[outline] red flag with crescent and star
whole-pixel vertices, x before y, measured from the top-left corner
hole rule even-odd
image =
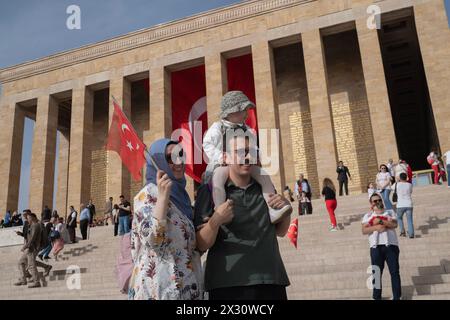
[[[297,248],[298,229],[298,217],[291,222],[291,223],[288,230],[287,236],[290,240],[291,243]]]
[[[141,181],[142,179],[141,170],[146,162],[144,153],[145,149],[145,145],[138,136],[136,132],[126,116],[122,111],[117,102],[113,100],[114,111],[108,137],[106,148],[108,150],[116,151],[119,155],[123,163],[127,168],[135,181]]]

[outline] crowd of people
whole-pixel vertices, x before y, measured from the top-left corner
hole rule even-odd
[[[134,209],[122,195],[118,204],[111,197],[107,200],[102,224],[108,225],[108,221],[114,225],[114,235],[129,243],[121,248],[129,248],[130,269],[126,271],[127,277],[126,291],[129,299],[163,300],[168,299],[198,300],[206,297],[206,291],[210,300],[233,299],[260,299],[287,300],[286,288],[290,283],[279,249],[277,238],[285,236],[291,223],[292,203],[297,198],[299,215],[313,214],[311,185],[304,175],[300,175],[293,192],[288,186],[281,195],[277,193],[270,178],[260,167],[257,157],[257,138],[245,123],[249,109],[255,107],[242,92],[230,91],[222,97],[220,118],[205,134],[204,149],[210,159],[203,183],[196,191],[196,200],[192,202],[186,190],[185,167],[185,155],[179,142],[163,138],[153,142],[148,152],[150,159],[147,164],[146,186],[134,197]],[[391,276],[394,299],[401,299],[401,286],[399,260],[399,244],[395,228],[400,227],[400,236],[414,238],[412,191],[412,170],[402,158],[396,165],[391,158],[386,165],[382,164],[378,173],[368,187],[370,210],[362,219],[362,233],[369,237],[371,263],[382,271],[387,262]],[[76,242],[77,212],[72,205],[67,221],[52,214],[48,206],[44,210],[41,223],[31,211],[24,212],[26,222],[20,235],[24,237],[23,254],[19,262],[20,278],[16,285],[27,285],[27,278],[32,277],[30,287],[38,287],[36,266],[44,267],[47,275],[52,267],[36,260],[36,256],[46,260],[52,251],[56,259],[66,242]],[[323,178],[321,192],[330,220],[330,231],[335,232],[339,230],[335,212],[337,205],[337,191],[332,178]],[[89,226],[95,226],[95,206],[90,200],[87,206],[81,204],[79,222],[82,239],[88,239]],[[336,169],[340,197],[349,194],[348,181],[352,179],[349,168],[340,160]],[[436,153],[431,153],[429,162],[435,173],[435,183],[444,179]],[[373,289],[373,299],[381,299],[381,286]],[[200,256],[207,252],[206,263],[202,268]],[[10,224],[13,219],[10,215],[2,224]],[[402,221],[405,214],[407,221],[407,229]],[[448,170],[450,152],[446,156]]]
[[[153,143],[150,152],[154,160],[148,167],[147,184],[135,198],[135,209],[131,235],[132,267],[128,293],[129,299],[202,299],[202,288],[208,292],[209,299],[286,299],[285,288],[289,282],[279,251],[276,236],[286,235],[290,219],[280,213],[285,207],[292,211],[291,202],[298,198],[298,215],[313,214],[311,185],[302,173],[292,191],[287,185],[283,191],[283,197],[264,185],[272,182],[260,179],[261,170],[248,161],[239,164],[230,160],[236,153],[241,159],[250,160],[252,152],[252,135],[244,137],[236,135],[231,140],[227,139],[227,132],[245,128],[245,112],[251,105],[229,93],[223,97],[221,108],[221,124],[216,123],[212,133],[215,137],[210,139],[219,149],[221,164],[209,173],[212,178],[198,188],[193,213],[185,187],[183,157],[170,158],[174,148],[178,147],[178,142],[162,139]],[[401,285],[399,259],[399,243],[395,229],[400,227],[400,236],[414,238],[412,191],[412,169],[402,158],[396,164],[391,158],[386,165],[381,165],[380,170],[368,186],[369,200],[369,209],[362,219],[362,233],[368,236],[372,269],[378,268],[380,277],[387,262],[390,272],[394,299],[401,299]],[[330,231],[338,231],[335,212],[337,205],[337,190],[331,178],[324,178],[321,191],[330,219]],[[349,194],[348,183],[352,178],[349,168],[340,160],[336,170],[340,196]],[[202,274],[199,255],[207,251],[206,268]],[[382,299],[381,286],[374,286],[373,299]],[[282,219],[274,223],[272,210]],[[402,220],[406,214],[407,229]],[[223,133],[219,138],[217,132]],[[443,173],[439,172],[444,181]],[[215,178],[216,173],[221,179]]]
[[[245,124],[248,109],[254,106],[243,93],[231,91],[223,97],[221,105],[221,118],[212,131],[206,134],[206,151],[214,164],[209,167],[205,176],[210,178],[198,189],[194,209],[186,188],[184,155],[178,142],[160,138],[152,144],[149,151],[150,160],[147,166],[147,185],[134,197],[134,214],[131,236],[132,267],[128,289],[128,299],[203,299],[206,290],[210,300],[227,299],[287,299],[286,290],[289,280],[278,247],[277,236],[284,236],[288,231],[292,209],[289,199],[276,193],[269,176],[264,174],[253,157],[256,147],[256,138],[248,129]],[[205,270],[201,264],[200,255],[207,252]]]

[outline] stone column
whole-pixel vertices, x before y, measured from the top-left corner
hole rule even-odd
[[[171,96],[170,73],[161,66],[154,66],[149,71],[149,84],[150,88],[149,95],[149,130],[144,131],[143,141],[149,150],[152,143],[156,140],[165,137],[169,138],[171,133],[172,124],[171,119]],[[144,185],[145,183],[146,168],[144,168]]]
[[[378,164],[387,162],[389,158],[398,159],[399,156],[389,100],[382,58],[379,41],[376,29],[371,29],[367,28],[367,22],[365,17],[356,21],[356,25],[366,89],[370,115],[373,133]]]
[[[450,76],[450,32],[445,10],[444,1],[431,1],[413,6],[418,39],[428,86],[437,132],[442,154],[450,149],[450,92],[449,88]]]
[[[283,154],[280,141],[279,126],[279,117],[277,108],[275,70],[273,60],[273,53],[272,49],[267,41],[263,41],[252,44],[252,54],[255,85],[255,92],[257,109],[259,136],[260,150],[267,149],[267,154],[270,158],[270,164],[267,165],[273,183],[278,193],[282,193],[285,181],[283,162]],[[277,135],[272,136],[273,130],[278,130]],[[264,158],[262,160],[263,168],[266,167]],[[272,142],[272,138],[277,138],[276,144]],[[278,150],[273,150],[272,146],[278,147]]]
[[[80,204],[88,201],[90,196],[91,164],[91,146],[90,142],[92,138],[93,127],[93,118],[94,96],[93,92],[88,88],[83,86],[73,90],[72,98],[71,121],[69,157],[68,195],[67,206],[73,205],[80,214]]]
[[[60,216],[66,216],[68,208],[67,200],[68,196],[68,183],[69,161],[69,156],[70,136],[68,130],[59,130],[59,148],[58,163],[57,184],[56,205],[56,209]]]
[[[322,182],[325,177],[334,179],[336,175],[336,149],[330,106],[328,91],[326,66],[323,46],[320,31],[321,30],[316,29],[302,33],[302,44],[304,52],[304,58],[310,107],[311,119],[314,136],[314,144],[316,156],[316,163],[319,181],[319,185],[322,186]],[[320,190],[312,190],[315,196],[319,195]],[[308,150],[303,151],[308,153]]]
[[[161,66],[151,68],[149,76],[150,86],[150,105],[149,122],[150,120],[149,129],[149,133],[146,138],[145,142],[148,148],[155,140],[166,137],[166,138],[170,138],[172,131],[171,91],[171,79],[170,72]]]
[[[123,164],[118,153],[114,151],[107,151],[107,185],[106,194],[107,198],[112,197],[118,199],[120,195],[124,195],[125,199],[130,200],[130,175],[128,169]],[[109,117],[109,124],[108,128],[110,128],[113,114],[114,113],[113,98],[114,97],[122,109],[127,118],[131,119],[131,83],[121,75],[117,75],[116,77],[110,80],[110,86]]]
[[[207,98],[207,106],[208,126],[211,126],[214,122],[218,121],[220,112],[220,105],[223,94],[227,92],[227,79],[226,62],[223,56],[218,52],[214,52],[212,53],[208,53],[205,57],[206,84]]]
[[[31,163],[30,194],[30,201],[29,206],[31,210],[39,215],[46,204],[51,209],[53,203],[54,179],[56,148],[56,141],[58,118],[58,102],[53,96],[47,95],[38,98],[36,120],[33,139]]]
[[[0,106],[0,124],[4,135],[0,142],[0,166],[0,174],[3,178],[3,181],[0,185],[0,211],[3,215],[8,209],[12,211],[18,209],[18,203],[20,176],[21,170],[22,146],[23,142],[24,122],[25,118],[21,108],[18,104],[14,103],[6,104]]]

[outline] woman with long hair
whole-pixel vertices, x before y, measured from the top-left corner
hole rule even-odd
[[[378,191],[379,190],[381,190],[380,194],[383,200],[386,209],[392,209],[392,205],[389,197],[391,189],[390,187],[391,185],[391,178],[390,174],[386,165],[382,164],[381,166],[380,164],[380,170],[376,177],[376,182]]]
[[[336,190],[334,185],[331,179],[327,178],[326,177],[323,181],[323,185],[322,194],[325,198],[325,202],[327,210],[329,214],[331,225],[329,229],[330,231],[334,232],[338,230],[337,225],[337,223],[335,215],[335,211],[337,206],[336,195]]]
[[[56,262],[57,260],[58,262],[58,255],[60,251],[64,248],[64,241],[63,237],[64,227],[64,218],[60,217],[59,217],[55,223],[55,226],[53,230],[51,236],[52,234],[51,240],[52,238],[52,251]]]

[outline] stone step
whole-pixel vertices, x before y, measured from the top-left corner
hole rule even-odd
[[[369,255],[368,257],[364,257],[353,259],[342,259],[330,261],[319,260],[299,262],[293,261],[283,262],[287,270],[298,270],[305,273],[321,273],[336,272],[348,270],[366,270],[371,264]],[[447,265],[450,259],[450,255],[443,259],[440,255],[433,257],[416,258],[404,259],[400,258],[400,266],[410,267],[410,268],[439,266],[442,264]]]
[[[324,264],[320,265],[316,265],[312,264],[308,265],[304,265],[300,263],[285,264],[288,275],[296,273],[307,274],[317,274],[332,273],[345,272],[349,270],[366,270],[370,265],[370,259],[366,259],[368,260],[363,263],[359,262],[355,263],[348,263],[329,265]],[[411,270],[411,272],[416,272],[418,269],[423,268],[439,270],[440,267],[444,273],[449,268],[445,269],[441,265],[441,261],[435,261],[432,263],[415,263],[411,265],[406,261],[402,261],[400,266],[402,270]]]
[[[319,234],[308,236],[302,235],[302,231],[299,231],[298,240],[298,244],[301,248],[302,243],[309,245],[313,244],[326,246],[335,244],[338,242],[346,242],[350,243],[364,241],[368,244],[368,236],[362,234],[360,230],[359,231],[351,234],[342,234],[342,231],[332,232],[326,231],[326,233]],[[433,238],[441,238],[450,239],[450,229],[431,229],[428,233],[424,234],[416,233],[416,239]],[[287,238],[280,239],[278,240],[285,241],[290,241]]]
[[[334,252],[332,247],[319,252],[313,250],[316,248],[308,248],[303,251],[285,250],[283,253],[283,258],[290,259],[298,258],[298,262],[325,258],[330,259],[342,257],[352,257],[365,256],[369,255],[369,247],[367,246],[354,247],[346,249],[344,248],[337,248]],[[450,243],[443,243],[439,245],[417,245],[418,249],[417,250],[412,246],[400,246],[400,258],[411,257],[421,257],[429,255],[449,255],[450,251]],[[345,253],[346,250],[348,254]]]
[[[324,247],[316,243],[313,245],[308,245],[303,242],[299,248],[297,249],[292,245],[288,239],[279,239],[279,248],[288,253],[307,254],[316,253],[319,248],[321,253],[327,252],[344,251],[349,251],[361,249],[369,250],[369,244],[367,239],[360,239],[360,241],[350,242],[337,242],[331,246]],[[450,244],[450,237],[447,239],[440,237],[421,238],[409,239],[399,237],[399,243],[400,249],[406,250],[418,248],[427,249],[439,247],[443,245]]]
[[[335,266],[345,264],[359,264],[363,266],[370,262],[370,257],[367,253],[367,255],[356,256],[352,257],[339,257],[335,258],[321,257],[317,257],[316,259],[299,261],[298,259],[290,257],[286,257],[282,256],[284,263],[286,267],[293,265],[306,266],[320,266],[324,265],[331,266]],[[435,261],[444,259],[448,260],[450,259],[450,255],[441,255],[437,253],[433,254],[425,255],[419,257],[411,256],[404,257],[400,253],[400,263],[410,264],[417,265],[415,264],[433,265],[437,263]]]
[[[317,278],[319,277],[310,278],[300,275],[290,275],[290,281],[294,289],[299,292],[315,290],[344,289],[348,289],[367,288],[367,280],[370,275],[366,273],[360,273],[356,272],[353,276],[348,276],[344,278],[338,277],[329,277]],[[418,286],[427,285],[450,284],[450,274],[419,276],[409,277],[400,273],[401,277],[402,286]],[[382,278],[383,288],[391,288],[390,277],[387,269]]]
[[[429,295],[425,295],[413,296],[411,300],[450,300],[450,293],[448,294],[443,294]]]
[[[289,286],[287,290],[289,299],[350,299],[367,297],[367,299],[371,299],[372,294],[372,290],[365,288],[339,289],[316,290],[312,290],[300,292],[299,291],[293,292]],[[402,294],[404,299],[410,299],[414,296],[427,295],[434,294],[432,295],[450,294],[450,284],[445,283],[443,284],[428,285],[408,286],[402,286]],[[384,288],[383,295],[386,299],[392,296],[391,288]]]
[[[117,281],[112,282],[108,280],[107,282],[95,282],[91,283],[90,281],[84,280],[82,276],[81,281],[81,290],[73,290],[73,291],[90,292],[94,289],[97,290],[111,290],[112,292],[119,293],[118,284],[117,286]],[[54,292],[58,292],[63,293],[72,291],[68,289],[65,281],[50,281],[49,282],[47,278],[47,287],[42,288],[43,291]],[[11,286],[8,291],[9,293],[21,292],[25,289],[29,288],[21,286],[19,287],[12,285],[16,281],[11,281],[10,286]]]
[[[127,296],[109,288],[104,289],[98,288],[94,290],[90,291],[84,290],[66,290],[65,292],[55,291],[51,287],[43,288],[45,287],[29,289],[31,288],[22,287],[20,291],[18,291],[13,294],[6,294],[4,295],[0,293],[0,300],[17,300],[17,297],[25,298],[25,296],[27,300],[126,300]]]

